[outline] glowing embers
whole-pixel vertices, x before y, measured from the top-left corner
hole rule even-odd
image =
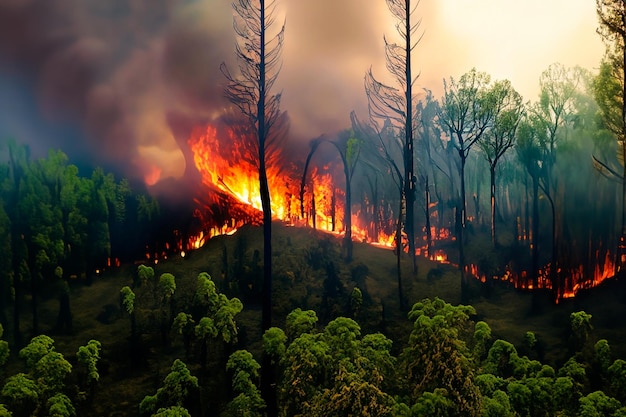
[[[560,299],[575,297],[580,290],[594,288],[605,280],[613,277],[615,273],[615,262],[614,257],[608,250],[602,255],[598,249],[595,254],[595,259],[592,260],[592,266],[585,268],[582,264],[574,267],[566,268],[559,268],[553,273],[551,269],[551,264],[547,264],[537,272],[537,284],[536,289],[531,274],[527,271],[514,272],[507,268],[502,275],[495,275],[490,278],[478,270],[477,265],[471,264],[465,267],[465,273],[485,283],[488,279],[511,283],[516,289],[529,290],[543,289],[554,291],[557,304]]]

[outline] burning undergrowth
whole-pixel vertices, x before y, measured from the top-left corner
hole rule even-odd
[[[193,196],[193,221],[181,226],[176,233],[175,243],[168,244],[160,254],[197,249],[214,236],[232,234],[245,225],[258,225],[262,223],[261,203],[258,186],[257,148],[253,129],[238,120],[222,119],[191,129],[185,144],[189,150],[187,163],[193,166],[197,177],[190,189]],[[295,152],[282,144],[272,143],[267,154],[269,187],[271,196],[273,219],[289,226],[307,227],[339,235],[345,234],[345,183],[341,162],[333,146],[320,147],[307,171],[303,170],[306,148]],[[528,233],[517,229],[498,250],[493,250],[489,241],[480,243],[480,223],[470,218],[470,225],[476,231],[470,234],[465,247],[473,247],[465,273],[484,283],[504,283],[520,290],[533,290]],[[394,249],[397,221],[398,199],[389,183],[382,181],[374,187],[366,174],[362,170],[352,187],[354,197],[351,211],[353,240]],[[538,272],[537,288],[551,291],[557,300],[574,296],[578,291],[596,286],[616,274],[615,257],[607,248],[599,248],[584,262],[573,258],[552,270],[550,259],[543,259]],[[429,205],[430,234],[424,226],[417,228],[416,254],[439,263],[455,264],[458,257],[458,245],[454,231],[454,207],[446,207],[440,201]],[[403,251],[408,251],[407,235],[401,233]],[[156,250],[152,257],[160,258]]]

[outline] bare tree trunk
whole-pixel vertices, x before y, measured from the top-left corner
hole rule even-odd
[[[532,262],[532,269],[531,273],[533,285],[532,310],[536,313],[539,309],[539,291],[537,291],[538,287],[538,271],[539,267],[538,254],[539,232],[539,180],[536,176],[532,177],[533,197],[532,230],[531,250]]]
[[[466,268],[466,263],[464,251],[464,236],[466,221],[466,205],[465,182],[465,166],[466,158],[462,149],[459,153],[461,157],[461,170],[460,174],[461,186],[461,211],[459,220],[461,225],[457,225],[459,252],[459,266],[461,277],[461,299],[463,303],[467,302],[469,297],[468,290],[468,278],[465,270]]]
[[[401,259],[403,250],[402,243],[402,206],[403,200],[401,197],[400,202],[400,208],[396,224],[395,240],[396,242],[396,253],[397,275],[398,291],[400,308],[403,312],[405,308],[403,289],[402,284]]]
[[[490,167],[490,190],[491,212],[491,237],[492,243],[494,247],[497,245],[496,230],[496,191],[495,166],[493,163]]]
[[[432,259],[434,255],[432,251],[432,237],[430,217],[430,196],[429,179],[427,175],[426,179],[425,192],[425,210],[426,226],[427,248],[427,254],[430,259]]]

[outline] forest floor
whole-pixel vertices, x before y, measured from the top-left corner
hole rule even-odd
[[[322,325],[338,315],[351,315],[348,301],[353,287],[358,286],[364,294],[363,308],[355,318],[361,326],[363,334],[381,331],[394,341],[394,353],[398,354],[408,339],[412,327],[399,303],[395,255],[393,250],[355,242],[353,260],[349,265],[341,260],[341,238],[324,232],[275,224],[273,233],[274,267],[273,324],[283,328],[286,315],[297,307],[316,310]],[[174,358],[184,355],[180,341],[165,349],[146,336],[145,365],[138,368],[129,367],[129,346],[130,322],[127,315],[120,310],[120,288],[132,284],[137,266],[132,264],[104,271],[90,286],[77,282],[71,285],[72,330],[69,334],[53,333],[59,306],[56,299],[45,299],[40,308],[42,330],[54,338],[56,349],[74,363],[78,348],[94,338],[102,343],[101,378],[91,412],[95,416],[137,416],[137,406],[145,395],[153,395],[168,372]],[[592,314],[593,338],[607,338],[615,357],[626,358],[626,301],[622,284],[610,279],[600,287],[555,305],[549,301],[542,302],[540,313],[531,314],[531,294],[518,291],[502,284],[493,288],[487,297],[476,280],[469,303],[475,307],[478,320],[485,320],[492,329],[493,339],[505,339],[519,346],[526,331],[534,331],[544,351],[543,361],[557,368],[568,356],[569,316],[571,312],[582,310]],[[222,236],[209,240],[205,246],[183,257],[176,255],[153,266],[157,275],[167,272],[174,274],[179,289],[191,289],[199,272],[209,272],[220,291],[230,296],[241,296],[245,310],[236,317],[240,332],[238,348],[247,348],[260,360],[261,335],[260,324],[260,306],[252,296],[239,295],[242,288],[232,283],[235,275],[251,277],[247,286],[252,288],[259,257],[254,251],[262,252],[262,233],[259,227],[245,227],[232,236]],[[402,260],[402,281],[408,306],[426,297],[439,297],[452,304],[460,304],[460,272],[453,266],[418,258],[418,273],[414,276],[409,258]],[[22,318],[22,329],[28,341],[29,317],[27,305]],[[21,371],[19,360],[7,367],[5,375]],[[337,279],[329,283],[327,277],[333,274]],[[193,374],[199,367],[190,365]]]

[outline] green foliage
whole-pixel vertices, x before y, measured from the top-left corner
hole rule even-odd
[[[487,358],[483,365],[483,373],[493,374],[502,377],[507,378],[515,374],[515,364],[519,362],[519,357],[516,349],[511,343],[500,339],[497,339],[489,350]]]
[[[220,301],[217,289],[215,284],[208,273],[202,271],[197,278],[197,286],[194,300],[196,304],[202,307],[204,311],[203,314],[207,314],[211,315],[216,313],[219,308]]]
[[[10,411],[6,409],[6,407],[2,404],[0,404],[0,417],[12,417],[13,415]]]
[[[188,410],[183,407],[179,406],[173,406],[166,408],[160,408],[152,417],[191,417]]]
[[[152,267],[141,264],[138,267],[137,273],[140,281],[142,285],[146,285],[149,283],[153,282],[155,274],[154,270]]]
[[[502,390],[506,389],[507,383],[503,378],[490,373],[482,373],[484,374],[477,375],[475,381],[480,391],[483,396],[489,397],[493,396],[494,392],[498,390]]]
[[[473,356],[475,360],[481,360],[484,355],[487,351],[488,344],[491,340],[491,329],[488,324],[483,321],[478,321],[475,325],[474,333],[473,338]]]
[[[37,363],[34,368],[33,375],[38,383],[44,388],[46,392],[57,392],[62,390],[65,384],[65,378],[71,373],[72,367],[70,363],[65,359],[61,353],[52,351],[42,357]]]
[[[454,407],[453,403],[450,399],[446,390],[442,388],[438,388],[431,392],[424,392],[418,399],[415,405],[411,409],[413,415],[420,416],[450,415],[453,414]]]
[[[27,375],[23,373],[19,373],[8,378],[5,383],[0,394],[3,403],[7,405],[17,416],[28,416],[32,414],[39,401],[39,390],[36,382]]]
[[[571,378],[574,383],[574,386],[577,392],[581,392],[588,384],[588,382],[585,365],[578,362],[575,357],[571,357],[558,371],[558,376],[563,377],[567,377]]]
[[[594,361],[600,368],[601,372],[606,373],[608,369],[611,364],[611,350],[608,341],[605,339],[598,340],[594,346]]]
[[[622,359],[616,359],[613,363],[608,369],[608,374],[609,384],[612,391],[617,398],[621,401],[626,401],[626,361]]]
[[[350,306],[354,317],[355,316],[356,317],[359,313],[361,309],[363,302],[363,295],[361,291],[358,287],[355,287],[352,292],[350,298]]]
[[[70,399],[65,395],[61,393],[57,393],[48,399],[47,403],[48,413],[49,417],[72,417],[77,416],[73,405]]]
[[[54,351],[54,340],[48,336],[44,335],[39,335],[32,338],[29,344],[20,350],[19,355],[20,358],[25,360],[28,369],[33,370],[38,362],[47,354]]]
[[[573,347],[578,351],[583,347],[588,338],[590,333],[593,328],[591,324],[591,320],[592,316],[583,311],[571,313],[570,318],[571,323],[572,339]]]
[[[195,328],[195,335],[200,339],[207,339],[205,340],[211,339],[217,337],[218,333],[218,329],[216,327],[213,319],[209,317],[203,317]]]
[[[361,334],[361,329],[357,322],[349,318],[339,317],[328,323],[324,331],[324,339],[330,348],[332,354],[335,358],[340,359],[352,357],[357,350],[359,344],[358,340]]]
[[[322,334],[303,333],[288,346],[282,362],[283,368],[283,379],[280,385],[279,396],[281,406],[283,410],[282,415],[290,416],[304,413],[307,406],[312,400],[318,390],[327,380],[327,367],[331,362],[330,347],[322,338]]]
[[[169,374],[165,377],[162,387],[158,389],[155,395],[145,397],[140,404],[140,413],[143,415],[152,415],[160,409],[175,406],[184,406],[184,404],[198,389],[198,381],[196,377],[192,376],[186,365],[180,359],[176,359],[173,363]]]
[[[80,346],[76,355],[79,364],[87,370],[87,377],[89,381],[98,381],[100,376],[98,372],[97,365],[100,358],[101,344],[99,341],[91,339],[85,346]]]
[[[454,405],[456,414],[477,414],[479,399],[479,391],[473,382],[474,377],[470,361],[470,355],[465,342],[459,338],[459,333],[469,325],[469,314],[475,314],[475,310],[470,306],[453,306],[437,298],[433,300],[426,299],[415,304],[409,314],[409,318],[414,321],[413,330],[409,338],[408,346],[403,350],[400,360],[405,377],[405,388],[414,402],[425,392],[433,392],[438,388],[443,388]]]
[[[499,390],[494,391],[491,397],[483,397],[482,406],[482,411],[481,415],[484,417],[512,417],[516,415],[512,408],[508,395],[504,391],[497,389]]]
[[[304,311],[299,308],[297,308],[289,313],[286,318],[286,328],[285,332],[289,340],[292,341],[304,333],[308,333],[312,331],[317,323],[318,318],[314,310],[306,310]]]
[[[236,397],[229,404],[227,408],[232,415],[240,416],[261,417],[265,408],[265,403],[261,397],[260,392],[254,381],[258,381],[260,366],[257,361],[253,358],[251,353],[245,350],[237,350],[229,357],[226,367],[233,375],[232,384]]]
[[[176,284],[174,275],[170,273],[164,273],[160,276],[158,285],[161,294],[164,300],[169,300],[173,295],[176,289]]]
[[[224,294],[219,294],[219,302],[220,306],[215,315],[215,326],[223,341],[227,343],[233,343],[237,341],[238,330],[235,319],[235,316],[243,310],[243,304],[238,298],[234,297],[229,300]]]
[[[622,406],[620,402],[614,398],[608,396],[601,391],[595,391],[584,397],[580,398],[579,403],[580,407],[578,411],[578,416],[583,417],[590,417],[621,416],[625,415],[626,410],[622,408]]]
[[[265,353],[271,356],[273,361],[278,362],[284,356],[286,348],[287,337],[282,329],[276,327],[272,327],[264,332],[263,337],[263,348]]]
[[[377,385],[365,380],[358,373],[350,372],[344,365],[343,361],[335,378],[335,384],[330,388],[324,389],[315,396],[306,414],[314,417],[337,416],[356,416],[375,417],[391,416],[392,407],[394,402],[392,397],[380,389]]]
[[[3,366],[7,361],[9,357],[10,351],[9,347],[8,342],[4,341],[5,340],[0,340],[0,366]],[[3,328],[1,324],[0,325],[0,338],[2,338],[4,329]]]
[[[122,303],[127,313],[131,316],[134,312],[135,306],[135,294],[129,286],[124,286],[120,291],[122,299]]]

